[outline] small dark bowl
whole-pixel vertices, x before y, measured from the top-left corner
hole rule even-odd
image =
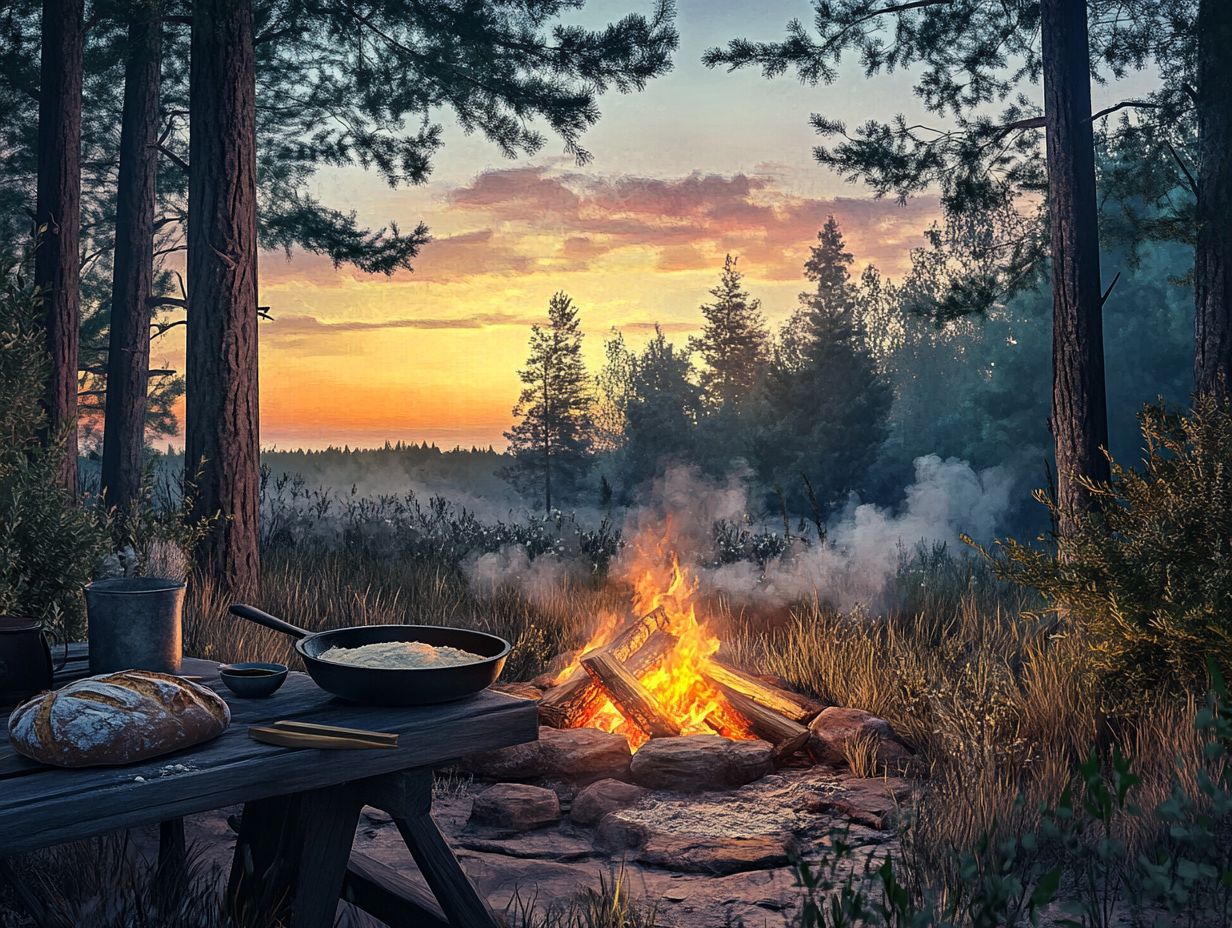
[[[220,676],[224,684],[238,697],[245,698],[268,697],[280,688],[287,678],[288,668],[283,664],[271,662],[243,662],[220,666]],[[245,674],[231,671],[263,670],[269,673]]]

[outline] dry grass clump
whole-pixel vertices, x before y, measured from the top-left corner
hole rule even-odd
[[[362,624],[445,624],[478,629],[505,637],[516,645],[505,670],[506,680],[526,679],[546,669],[553,656],[585,641],[600,611],[625,608],[620,593],[581,581],[562,579],[559,585],[530,594],[510,585],[487,591],[473,591],[458,572],[442,566],[412,565],[354,557],[344,552],[314,552],[301,556],[282,554],[266,557],[259,605],[264,610],[313,631]],[[231,602],[207,582],[192,584],[185,610],[185,651],[196,655],[222,661],[271,660],[298,666],[291,638],[233,617],[226,611]]]
[[[1067,787],[1082,786],[1075,772],[1093,748],[1104,759],[1117,750],[1130,757],[1139,778],[1132,801],[1152,811],[1178,786],[1194,797],[1203,776],[1218,775],[1203,758],[1204,736],[1196,729],[1197,701],[1145,695],[1134,713],[1108,717],[1094,677],[1084,672],[1084,641],[1054,620],[1033,619],[1024,596],[999,585],[975,562],[947,558],[901,572],[883,614],[837,612],[818,599],[772,610],[737,608],[721,598],[705,602],[702,609],[724,642],[724,656],[753,671],[772,673],[832,704],[864,708],[888,720],[920,754],[928,785],[901,838],[904,877],[930,886],[942,902],[966,880],[954,851],[1034,831],[1041,826],[1041,806],[1054,806]],[[515,642],[505,678],[529,679],[587,640],[599,615],[628,612],[628,593],[616,585],[566,579],[530,593],[517,584],[474,590],[458,569],[313,550],[300,555],[276,554],[266,558],[261,607],[311,630],[366,623],[453,624],[491,631]],[[225,602],[208,586],[196,585],[186,612],[186,649],[222,660],[273,659],[295,664],[291,639],[228,616]],[[654,924],[616,882],[564,909],[535,916],[549,926],[642,926]],[[1116,836],[1132,848],[1149,848],[1167,831],[1152,814],[1119,817]],[[849,753],[849,766],[858,776],[874,773],[872,751],[857,744]],[[533,908],[508,913],[514,924],[531,925]]]
[[[8,859],[15,877],[41,909],[39,924],[51,928],[78,928],[83,925],[98,928],[236,928],[226,911],[221,886],[222,877],[218,870],[203,863],[195,849],[190,848],[184,877],[175,881],[162,878],[156,865],[135,850],[125,832],[100,838],[64,845]],[[29,922],[17,913],[25,908],[12,894],[12,887],[0,880],[0,926],[28,926]]]

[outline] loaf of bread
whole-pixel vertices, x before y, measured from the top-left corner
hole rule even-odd
[[[36,761],[62,767],[83,767],[134,763],[211,740],[224,732],[231,718],[227,702],[210,689],[163,673],[134,670],[82,679],[36,697],[17,707],[9,718],[10,743],[17,752]]]

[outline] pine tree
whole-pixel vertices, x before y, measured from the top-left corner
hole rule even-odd
[[[593,435],[591,383],[582,356],[582,335],[578,311],[566,293],[558,292],[550,298],[547,327],[532,326],[529,358],[519,376],[524,386],[512,415],[520,421],[505,435],[515,462],[507,471],[508,478],[525,493],[542,491],[545,511],[552,511],[554,498],[558,501],[574,492],[591,464]]]
[[[760,300],[750,298],[750,293],[742,288],[742,275],[737,268],[737,259],[730,254],[726,256],[719,285],[710,290],[715,302],[700,306],[706,321],[701,335],[690,339],[689,349],[700,355],[706,366],[701,376],[701,384],[708,406],[715,411],[736,412],[750,398],[768,354],[769,334],[760,306]]]
[[[670,462],[694,462],[697,450],[697,426],[702,414],[702,398],[688,350],[681,350],[667,340],[661,329],[656,324],[655,335],[639,354],[623,348],[623,341],[616,342],[625,356],[612,366],[613,353],[609,342],[609,375],[619,376],[622,382],[619,394],[620,439],[614,454],[615,468],[619,474],[622,500],[627,500],[634,488],[659,475]]]
[[[859,293],[850,280],[851,253],[847,251],[836,220],[829,217],[805,265],[805,276],[817,285],[814,290],[800,294],[800,305],[780,333],[767,385],[767,425],[760,434],[756,452],[759,474],[765,485],[787,487],[792,505],[802,509],[809,486],[823,505],[838,503],[851,491],[860,489],[885,437],[892,394],[868,350],[856,311]]]
[[[74,496],[77,489],[77,412],[80,297],[81,119],[84,45],[83,0],[44,0],[42,10],[35,222],[40,234],[34,265],[34,283],[43,305],[46,346],[51,361],[44,389],[45,440],[50,444],[63,439],[65,447],[59,482]]]

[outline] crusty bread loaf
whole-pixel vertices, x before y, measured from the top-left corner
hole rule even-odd
[[[10,741],[15,751],[39,762],[64,767],[80,767],[129,764],[202,743],[220,735],[231,721],[228,703],[211,689],[166,674],[135,670],[82,679],[38,696],[15,708],[9,719]]]

